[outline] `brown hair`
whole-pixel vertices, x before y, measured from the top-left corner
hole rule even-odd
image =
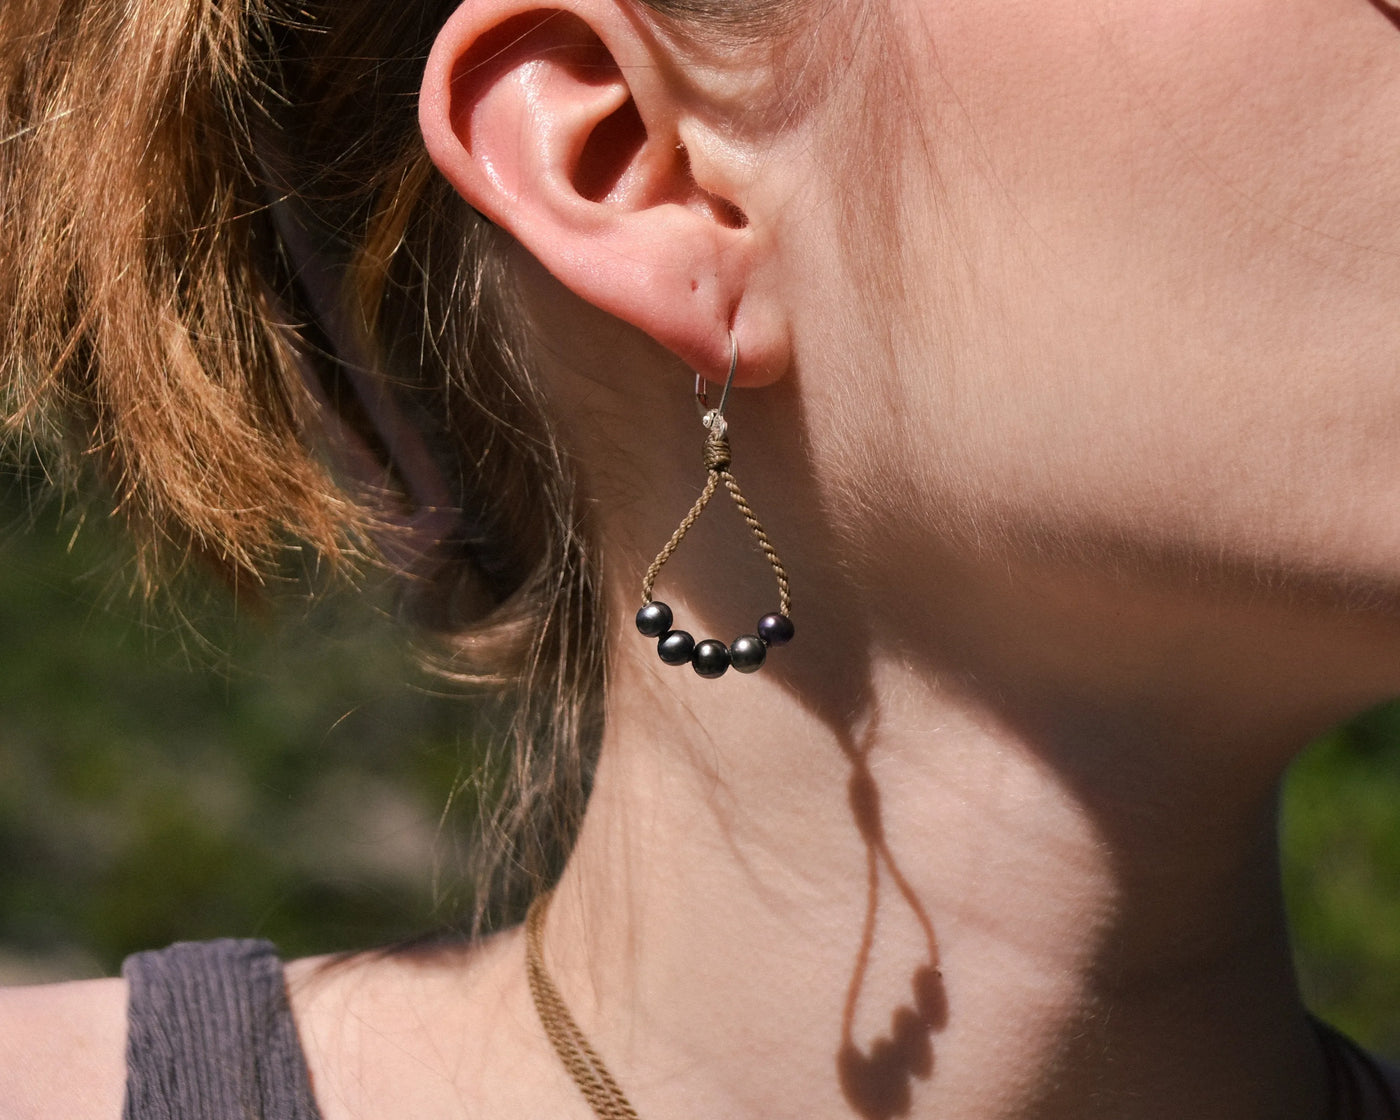
[[[416,94],[426,50],[458,0],[399,6],[376,0],[146,0],[118,5],[83,0],[8,0],[0,9],[0,366],[5,432],[105,489],[142,541],[148,576],[197,556],[233,579],[256,578],[298,541],[333,559],[381,550],[414,575],[414,617],[445,642],[450,676],[493,685],[511,701],[508,791],[488,817],[476,889],[476,923],[507,917],[556,868],[574,840],[596,751],[603,669],[599,591],[569,467],[522,351],[502,235],[464,204],[430,166],[416,124]],[[636,0],[672,27],[749,40],[796,19],[798,0]],[[333,475],[320,452],[328,441],[354,469]]]

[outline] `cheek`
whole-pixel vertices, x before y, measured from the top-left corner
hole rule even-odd
[[[1400,569],[1400,360],[1400,223],[1389,218],[1400,205],[1400,33],[1365,0],[1214,0],[1207,2],[906,0],[904,37],[918,100],[917,142],[909,146],[903,243],[912,336],[902,340],[898,395],[913,403],[898,424],[904,458],[931,444],[941,449],[925,480],[957,508],[987,511],[1063,535],[1127,537],[1206,554],[1236,552],[1302,566]]]

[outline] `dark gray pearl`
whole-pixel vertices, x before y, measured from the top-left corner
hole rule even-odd
[[[636,625],[639,632],[648,638],[658,638],[670,631],[674,616],[668,605],[659,601],[652,601],[642,606],[638,611],[636,617]]]
[[[735,670],[744,673],[752,673],[761,668],[766,659],[766,646],[760,638],[754,635],[747,635],[736,638],[731,644],[730,649],[731,664]]]
[[[758,634],[768,646],[781,646],[791,641],[795,633],[795,629],[790,619],[781,613],[774,613],[764,616],[758,623]]]
[[[678,666],[690,663],[696,647],[693,637],[685,631],[670,631],[660,638],[658,645],[658,652],[661,660],[668,665]]]
[[[730,652],[723,642],[712,639],[702,641],[695,646],[692,658],[692,664],[695,672],[703,678],[712,679],[723,676],[730,666],[731,662]]]

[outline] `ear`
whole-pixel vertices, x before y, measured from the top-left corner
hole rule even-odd
[[[716,182],[739,183],[724,172],[726,159],[738,170],[745,162],[732,144],[706,126],[693,86],[674,81],[675,62],[619,0],[556,0],[545,9],[528,0],[467,0],[441,30],[429,57],[420,104],[421,127],[433,161],[461,195],[486,217],[508,231],[558,279],[582,298],[645,332],[710,380],[722,380],[729,368],[731,328],[736,333],[742,359],[737,380],[749,386],[775,380],[789,361],[786,319],[756,281],[768,242],[751,226],[739,199],[712,193],[696,180],[685,139],[704,144],[706,174]]]

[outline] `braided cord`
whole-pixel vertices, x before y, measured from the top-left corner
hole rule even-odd
[[[729,470],[725,469],[718,474],[773,570],[778,585],[780,602],[780,614],[790,615],[791,600],[789,580],[784,566],[776,550],[752,507],[744,497],[735,478]]]
[[[532,903],[526,921],[526,953],[527,975],[532,998],[544,1029],[563,1065],[600,1120],[639,1120],[637,1113],[573,1018],[547,971],[543,959],[543,930],[551,893],[545,891]]]
[[[781,615],[790,615],[791,599],[788,575],[776,549],[751,504],[747,501],[730,469],[731,453],[726,428],[722,418],[716,418],[706,439],[704,460],[708,473],[706,484],[700,496],[647,570],[643,580],[643,603],[652,602],[655,583],[661,571],[707,507],[721,484],[725,487],[773,571],[778,585]]]
[[[643,582],[643,603],[652,601],[655,582],[665,564],[677,550],[685,537],[708,505],[720,482],[720,477],[717,471],[711,471],[701,495],[647,570]]]

